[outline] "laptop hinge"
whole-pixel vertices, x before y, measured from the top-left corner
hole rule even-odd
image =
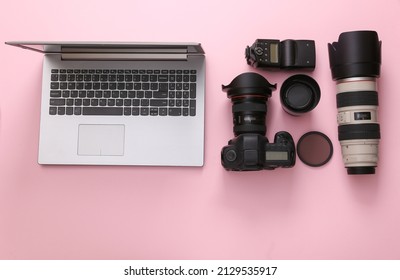
[[[155,54],[123,53],[62,53],[60,57],[64,60],[104,60],[123,61],[127,60],[138,61],[163,61],[178,60],[187,61],[187,54],[159,54],[153,53]]]
[[[152,60],[157,61],[164,60],[187,60],[187,56],[188,52],[187,48],[170,48],[162,47],[158,48],[144,47],[130,47],[126,48],[118,47],[120,48],[106,47],[61,47],[61,55],[63,60],[132,60],[147,61]]]

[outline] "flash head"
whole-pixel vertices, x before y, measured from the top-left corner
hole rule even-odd
[[[312,40],[295,40],[289,39],[282,41],[271,39],[257,39],[250,48],[248,45],[245,51],[245,56],[248,64],[257,68],[269,68],[292,69],[297,69],[302,68],[312,70],[315,68],[316,55],[315,54],[315,42]]]

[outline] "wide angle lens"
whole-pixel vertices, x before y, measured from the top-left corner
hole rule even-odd
[[[232,103],[233,125],[234,136],[237,136],[244,133],[253,133],[265,135],[266,131],[265,119],[267,110],[267,99],[272,95],[272,90],[276,89],[276,84],[274,85],[270,84],[264,77],[256,73],[244,73],[238,76],[227,86],[222,85],[222,90],[227,93],[228,98],[230,98]]]

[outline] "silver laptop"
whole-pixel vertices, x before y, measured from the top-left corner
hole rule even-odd
[[[141,43],[77,42],[5,42],[8,44],[44,53],[39,150],[39,164],[100,165],[190,166],[202,166],[204,156],[204,112],[205,90],[205,56],[201,45],[197,43]]]

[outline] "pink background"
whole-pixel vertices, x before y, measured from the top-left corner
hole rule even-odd
[[[0,11],[0,42],[12,40],[165,41],[201,41],[206,53],[207,68],[205,163],[203,168],[63,166],[41,166],[37,164],[42,58],[40,54],[0,44],[0,171],[0,259],[400,259],[400,221],[399,122],[400,94],[399,90],[400,0],[274,1],[259,0],[245,1],[188,1],[178,0],[164,1],[142,0],[112,1],[78,0],[62,1],[38,0],[34,1],[3,1]],[[297,142],[301,135],[311,130],[318,130],[330,136],[334,146],[333,159],[321,168],[308,167],[298,160],[295,168],[243,173],[226,172],[220,165],[220,150],[233,137],[232,128],[231,105],[221,87],[242,72],[256,71],[245,64],[244,48],[258,38],[295,39],[315,39],[317,51],[317,69],[310,74],[319,82],[322,93],[321,101],[314,111],[301,117],[292,117],[281,109],[278,92],[282,82],[293,73],[277,72],[260,72],[279,87],[269,102],[267,135],[271,141],[278,130],[288,130]],[[376,30],[383,43],[381,78],[379,84],[381,133],[380,158],[377,174],[372,176],[348,176],[342,162],[337,134],[335,92],[329,68],[327,43],[336,41],[341,32],[362,29]]]

